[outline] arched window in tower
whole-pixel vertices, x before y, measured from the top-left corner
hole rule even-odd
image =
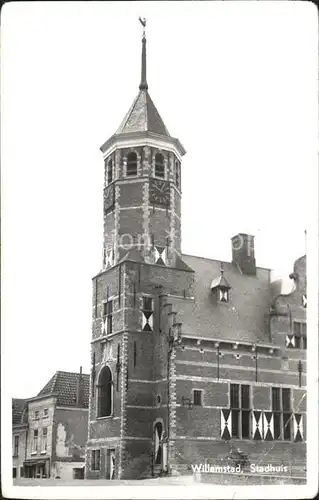
[[[163,178],[163,179],[165,178],[165,174],[164,159],[163,155],[159,153],[158,152],[155,156],[155,177]]]
[[[97,417],[103,417],[110,416],[112,412],[113,392],[113,387],[112,374],[110,368],[106,365],[102,370],[99,377],[98,386],[98,406]]]
[[[109,185],[112,182],[113,178],[113,161],[111,160],[108,161],[107,170],[107,179]]]
[[[134,152],[130,152],[127,157],[127,176],[136,176],[137,174],[137,154]]]

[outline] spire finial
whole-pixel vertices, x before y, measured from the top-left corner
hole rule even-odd
[[[222,261],[220,264],[220,270],[222,277],[224,273],[224,264]]]
[[[142,55],[141,76],[141,82],[139,86],[140,91],[141,90],[146,90],[148,89],[148,85],[146,79],[146,36],[145,32],[146,24],[146,18],[142,19],[143,18],[139,17],[139,20],[143,27],[142,48]]]

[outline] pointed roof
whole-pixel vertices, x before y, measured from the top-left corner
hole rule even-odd
[[[213,289],[217,287],[230,288],[232,287],[230,285],[224,276],[222,275],[218,276],[220,277],[214,279],[211,284],[211,287],[209,288]]]
[[[156,107],[149,94],[146,71],[146,39],[145,32],[146,20],[139,19],[144,28],[142,43],[142,52],[141,75],[141,79],[139,87],[139,92],[129,110],[125,116],[121,124],[114,135],[103,144],[100,149],[104,152],[108,150],[116,142],[120,140],[135,139],[139,139],[141,133],[144,137],[156,139],[163,139],[173,145],[182,156],[186,151],[178,139],[171,136],[162,119]]]
[[[137,96],[117,131],[116,134],[122,134],[134,132],[152,132],[167,137],[171,137],[164,123],[151,98],[147,90],[142,89]]]
[[[141,81],[139,87],[139,92],[132,105],[117,131],[116,134],[122,134],[134,132],[151,132],[168,137],[171,137],[148,92],[148,88],[146,70],[147,59],[146,58],[146,39],[145,32],[146,20],[139,19],[144,28],[142,42],[141,75]]]
[[[231,287],[224,275],[224,266],[222,262],[221,265],[220,272],[221,272],[220,276],[214,279],[213,280],[210,288],[213,289],[217,288],[217,287],[230,289]]]

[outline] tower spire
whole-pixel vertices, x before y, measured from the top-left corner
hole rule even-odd
[[[142,54],[141,75],[141,82],[139,86],[140,91],[141,90],[147,90],[148,86],[146,78],[146,36],[145,32],[146,24],[146,19],[141,19],[143,18],[139,17],[139,20],[143,27],[142,48]]]

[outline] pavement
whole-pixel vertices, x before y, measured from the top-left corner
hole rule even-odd
[[[69,481],[58,479],[25,479],[27,478],[13,480],[13,485],[16,486],[57,486],[70,486],[74,487],[79,486],[113,486],[120,485],[124,486],[128,485],[141,486],[162,486],[168,485],[187,486],[194,483],[194,475],[189,476],[182,476],[160,477],[138,480],[105,480],[101,479],[97,480],[67,480]]]

